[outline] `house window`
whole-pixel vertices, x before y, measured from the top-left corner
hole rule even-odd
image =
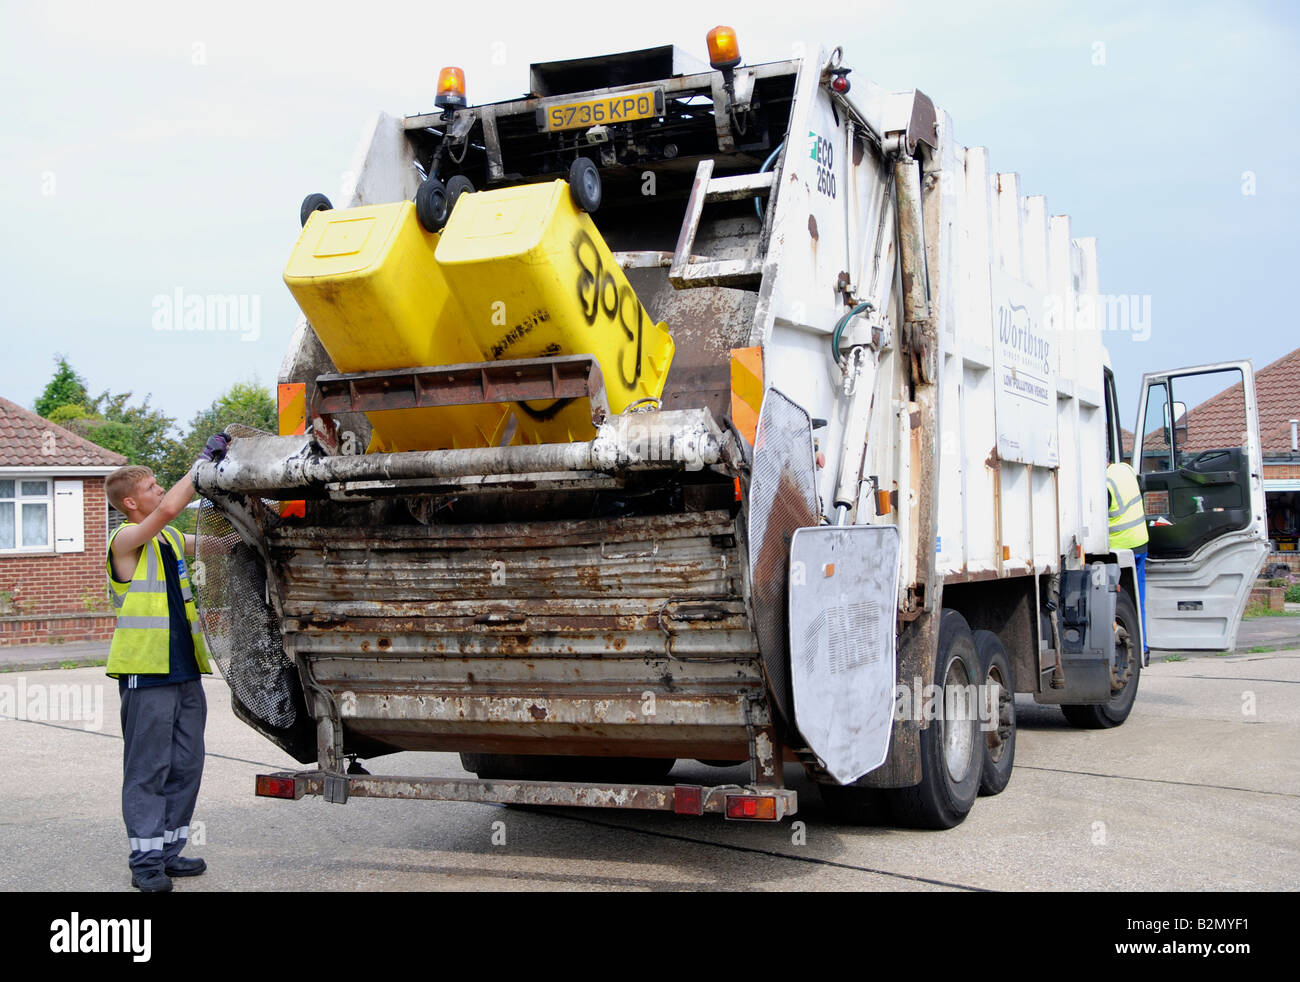
[[[106,503],[106,537],[110,537],[115,529],[126,521],[126,517],[110,504]]]
[[[53,483],[50,479],[0,478],[0,552],[47,551],[52,548],[51,532],[53,503],[52,492]]]

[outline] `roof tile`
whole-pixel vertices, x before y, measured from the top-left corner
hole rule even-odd
[[[121,466],[127,464],[127,458],[97,445],[63,427],[49,421],[9,400],[0,397],[0,467],[90,467]]]

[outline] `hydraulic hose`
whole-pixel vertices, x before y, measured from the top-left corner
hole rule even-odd
[[[840,346],[843,333],[850,321],[856,316],[864,312],[874,309],[874,305],[869,301],[863,301],[855,306],[838,321],[833,332],[831,343],[834,362],[838,365],[843,361]]]
[[[769,170],[785,145],[783,140],[772,152],[761,167],[759,173],[763,173]],[[760,196],[755,195],[754,202],[757,216],[761,223],[764,217],[762,205]]]

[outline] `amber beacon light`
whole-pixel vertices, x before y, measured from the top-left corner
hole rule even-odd
[[[728,26],[719,25],[709,31],[706,38],[711,66],[716,70],[727,72],[741,63],[738,41],[735,30]]]
[[[438,108],[454,111],[466,107],[466,83],[463,69],[456,67],[443,67],[439,73],[435,100],[435,104]]]

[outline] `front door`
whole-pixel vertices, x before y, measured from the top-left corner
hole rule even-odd
[[[1249,362],[1230,362],[1144,375],[1133,457],[1143,495],[1149,539],[1146,572],[1146,623],[1148,647],[1164,649],[1228,650],[1235,646],[1237,632],[1247,599],[1267,553],[1266,516],[1253,370]]]

